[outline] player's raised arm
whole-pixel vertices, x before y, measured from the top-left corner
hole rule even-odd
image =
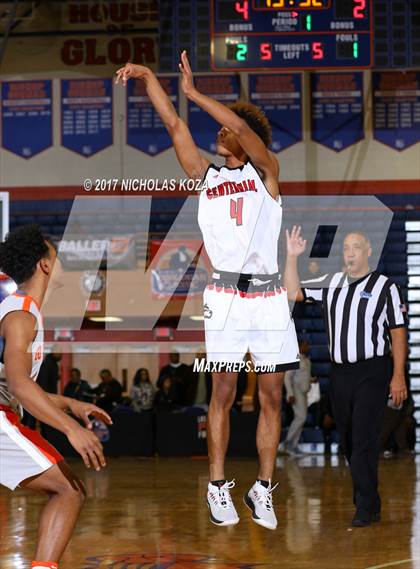
[[[181,63],[178,65],[182,73],[182,88],[186,96],[214,118],[218,123],[232,131],[244,151],[249,157],[256,167],[260,169],[268,179],[274,179],[277,184],[279,173],[279,164],[274,154],[270,152],[262,140],[250,127],[245,120],[240,117],[225,105],[212,98],[201,93],[194,87],[193,76],[186,52],[184,50],[181,55]]]
[[[151,102],[156,110],[159,114],[173,142],[176,153],[179,161],[186,174],[191,178],[197,179],[203,177],[209,164],[208,160],[200,154],[187,125],[178,115],[175,108],[154,73],[148,68],[144,66],[128,63],[116,72],[116,85],[120,80],[125,87],[129,78],[141,79],[145,84],[147,93]]]
[[[32,357],[30,347],[33,340],[35,320],[33,315],[25,311],[14,311],[5,316],[1,324],[1,333],[5,341],[4,362],[8,388],[10,393],[31,415],[65,434],[76,451],[80,453],[87,467],[93,466],[97,470],[106,465],[103,454],[102,446],[96,436],[88,430],[83,428],[75,421],[58,407],[50,398],[30,377],[30,373],[32,365]]]
[[[305,251],[306,241],[301,236],[301,228],[294,225],[290,232],[286,228],[287,250],[287,256],[284,275],[284,284],[287,290],[289,300],[294,301],[303,301],[304,297],[301,286],[298,270],[298,257]]]

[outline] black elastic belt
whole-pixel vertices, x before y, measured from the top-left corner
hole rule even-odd
[[[279,286],[280,275],[278,272],[273,274],[257,274],[239,273],[223,271],[219,271],[215,269],[212,276],[212,282],[225,287],[235,287],[246,292],[249,290],[267,290],[274,287],[275,285]]]

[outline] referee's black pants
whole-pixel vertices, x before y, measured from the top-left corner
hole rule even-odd
[[[362,512],[373,513],[379,512],[381,507],[380,497],[378,491],[378,470],[380,450],[380,436],[384,412],[389,391],[389,386],[392,375],[392,360],[388,355],[350,364],[332,364],[331,373],[331,401],[335,419],[340,436],[341,443],[350,467],[353,484],[353,499],[357,510]]]

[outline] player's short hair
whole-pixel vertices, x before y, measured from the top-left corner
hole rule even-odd
[[[30,279],[35,274],[37,263],[43,258],[49,258],[50,252],[47,243],[56,249],[55,244],[41,232],[40,227],[35,224],[21,227],[7,234],[4,242],[0,243],[0,270],[12,278],[18,286]]]
[[[247,102],[237,102],[229,105],[229,108],[245,121],[248,125],[261,139],[267,147],[271,144],[272,138],[272,130],[269,122],[264,112],[259,107]]]

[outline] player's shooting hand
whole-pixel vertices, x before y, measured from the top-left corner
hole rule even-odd
[[[115,84],[117,84],[121,81],[124,87],[126,86],[128,79],[132,78],[139,79],[143,79],[152,73],[150,69],[144,66],[130,63],[126,63],[124,67],[121,68],[116,71],[116,75]]]
[[[181,61],[179,64],[179,68],[182,74],[182,79],[181,86],[184,93],[187,97],[191,96],[195,89],[193,79],[193,74],[191,69],[186,51],[184,50],[181,54]]]
[[[390,385],[390,396],[396,406],[400,405],[406,400],[408,395],[407,392],[407,388],[404,376],[400,375],[393,375]]]
[[[301,227],[295,225],[290,232],[286,229],[287,250],[287,254],[291,256],[298,256],[302,254],[305,250],[307,241],[302,238],[301,233]]]
[[[70,412],[76,417],[82,420],[85,424],[88,429],[92,429],[92,423],[90,419],[90,415],[100,420],[109,425],[112,424],[112,419],[105,411],[93,404],[80,401],[72,399],[69,399],[68,405]]]
[[[84,428],[77,424],[67,435],[68,440],[73,447],[82,457],[86,467],[90,469],[91,465],[97,471],[106,466],[106,461],[103,454],[103,447],[94,433]]]

